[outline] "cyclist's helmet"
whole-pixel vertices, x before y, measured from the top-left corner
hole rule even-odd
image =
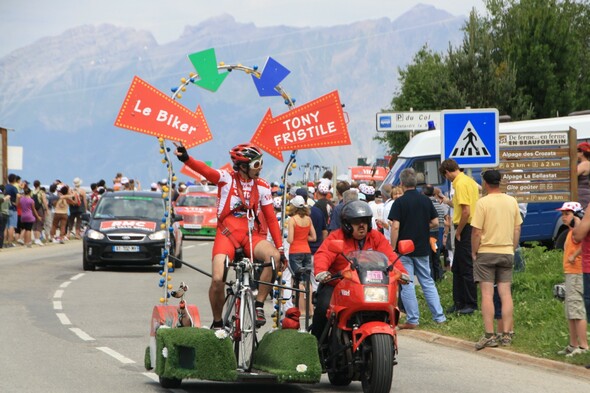
[[[341,227],[344,233],[347,237],[351,237],[353,230],[352,225],[352,221],[358,219],[365,219],[368,224],[368,231],[371,231],[372,227],[371,223],[373,214],[371,208],[366,202],[359,200],[346,203],[342,209],[340,219],[341,217]]]
[[[248,164],[255,159],[261,157],[262,153],[258,147],[248,143],[240,144],[234,147],[229,151],[231,159],[234,165],[234,169],[240,164]]]

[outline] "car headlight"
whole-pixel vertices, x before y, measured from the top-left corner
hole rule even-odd
[[[215,217],[209,220],[209,224],[217,224],[217,217]]]
[[[364,286],[364,296],[365,302],[389,302],[389,294],[387,286]]]
[[[90,239],[96,240],[100,240],[104,239],[105,235],[102,233],[98,231],[92,229],[88,229],[86,233],[86,236]]]
[[[166,236],[167,231],[163,230],[161,230],[151,234],[148,236],[150,240],[163,240],[167,237]]]

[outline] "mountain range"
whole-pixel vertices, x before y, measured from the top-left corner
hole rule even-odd
[[[194,70],[186,55],[211,48],[215,49],[218,62],[263,67],[268,55],[289,69],[291,73],[280,84],[299,105],[308,102],[337,89],[347,117],[352,145],[299,151],[290,182],[302,178],[301,167],[307,164],[336,169],[337,173],[346,173],[348,167],[356,165],[357,157],[366,157],[369,162],[385,155],[385,148],[374,141],[376,113],[388,108],[399,84],[398,68],[408,66],[417,51],[425,45],[436,51],[443,51],[462,40],[465,16],[455,16],[429,5],[418,5],[393,21],[385,17],[343,25],[305,28],[284,26],[258,27],[251,23],[239,23],[230,15],[222,15],[185,28],[183,34],[175,41],[160,46],[150,32],[110,25],[82,26],[68,30],[58,36],[46,37],[0,58],[0,126],[13,129],[8,136],[8,146],[23,146],[23,170],[9,170],[30,181],[38,179],[47,184],[57,178],[71,184],[73,177],[81,177],[86,185],[102,178],[110,182],[117,171],[141,181],[143,186],[167,176],[158,144],[154,137],[114,127],[114,123],[134,75],[167,94]],[[189,87],[179,102],[193,111],[200,105],[213,135],[213,140],[188,151],[196,158],[211,161],[213,166],[220,167],[228,162],[227,150],[236,144],[249,141],[269,107],[275,117],[289,109],[280,97],[260,97],[249,75],[234,71],[215,93],[193,86]],[[285,164],[267,156],[263,176],[270,181],[279,181]],[[180,163],[174,160],[174,168],[180,168]],[[189,179],[178,173],[180,180]]]

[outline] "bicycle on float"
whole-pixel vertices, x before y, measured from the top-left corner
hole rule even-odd
[[[251,370],[254,351],[257,345],[256,330],[256,314],[253,290],[250,284],[255,281],[264,284],[272,284],[258,281],[254,279],[254,271],[272,266],[274,276],[275,266],[274,257],[267,263],[252,261],[244,255],[243,249],[237,248],[233,262],[226,256],[225,269],[232,268],[236,273],[235,281],[226,282],[227,287],[222,316],[223,324],[234,344],[234,351],[238,367],[246,372]]]

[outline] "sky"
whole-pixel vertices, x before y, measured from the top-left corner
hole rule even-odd
[[[258,26],[283,25],[301,27],[330,26],[350,23],[361,20],[387,17],[393,20],[417,4],[428,4],[447,11],[454,15],[468,15],[474,6],[479,12],[485,11],[484,0],[217,0],[24,0],[0,0],[0,58],[14,50],[30,44],[43,37],[59,35],[67,29],[83,25],[98,25],[104,23],[150,31],[161,45],[173,41],[181,35],[185,26],[194,26],[207,19],[223,14],[230,14],[240,23],[252,22]]]

